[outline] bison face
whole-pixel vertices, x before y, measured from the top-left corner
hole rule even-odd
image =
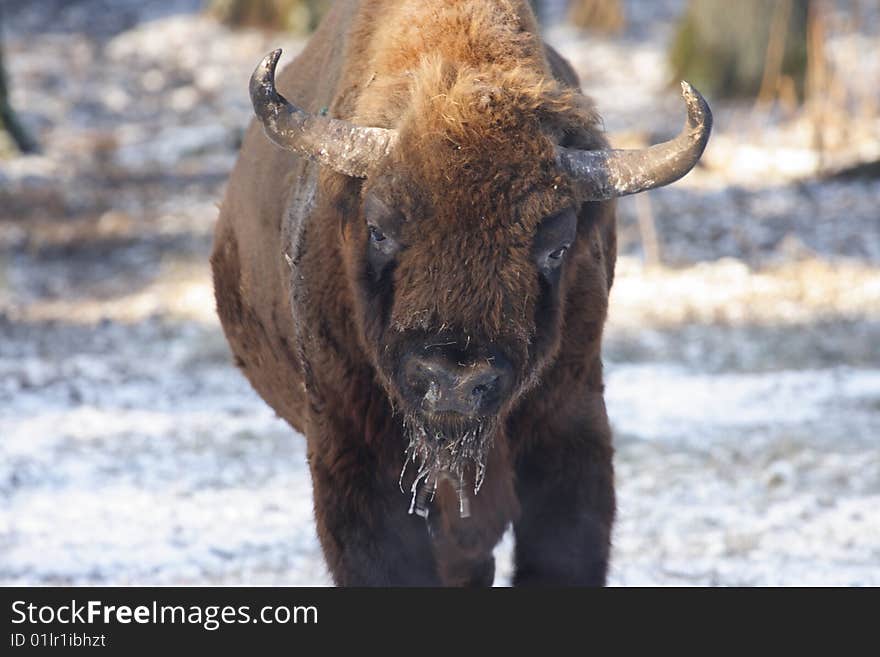
[[[447,206],[413,213],[411,204],[395,202],[393,194],[372,184],[364,196],[359,224],[350,228],[357,256],[352,265],[364,342],[373,354],[381,378],[401,410],[413,420],[418,419],[438,440],[450,440],[464,428],[490,424],[529,385],[539,379],[539,366],[547,361],[558,339],[561,292],[567,257],[577,237],[577,215],[571,207],[565,207],[535,221],[493,221],[481,211],[462,222],[458,208]]]
[[[352,285],[356,311],[354,322],[382,383],[406,427],[412,457],[430,471],[459,473],[473,465],[477,483],[496,428],[526,390],[540,381],[542,372],[558,351],[567,292],[577,271],[578,214],[575,200],[554,168],[539,160],[508,169],[508,175],[499,175],[499,167],[481,170],[471,153],[447,185],[440,187],[434,174],[422,177],[424,161],[391,162],[385,172],[367,179],[361,187],[357,216],[345,221],[344,237],[348,279]],[[604,297],[596,312],[604,317]]]
[[[464,146],[442,137],[431,143],[423,134],[402,131],[395,153],[359,186],[358,210],[345,220],[344,236],[348,279],[352,285],[357,311],[355,323],[382,382],[416,444],[467,453],[466,444],[478,452],[485,449],[496,428],[526,390],[537,383],[559,348],[563,311],[571,281],[577,272],[579,204],[563,172],[557,168],[553,143],[536,132],[526,145],[492,133],[491,138]],[[595,311],[604,316],[604,303]]]

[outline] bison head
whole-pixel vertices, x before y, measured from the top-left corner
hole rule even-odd
[[[279,50],[258,65],[251,82],[251,100],[270,140],[309,158],[354,180],[355,200],[344,222],[346,265],[356,307],[356,322],[363,345],[410,434],[410,456],[422,465],[420,476],[436,477],[446,471],[463,481],[465,469],[475,463],[477,488],[493,429],[558,354],[566,304],[592,304],[599,326],[604,318],[608,283],[597,226],[592,225],[601,201],[669,184],[687,173],[698,162],[708,138],[712,117],[704,100],[690,85],[682,84],[689,117],[681,134],[671,141],[639,151],[608,150],[590,105],[580,94],[524,70],[490,72],[456,69],[438,61],[426,63],[413,79],[391,129],[369,127],[304,112],[279,95],[273,83]]]

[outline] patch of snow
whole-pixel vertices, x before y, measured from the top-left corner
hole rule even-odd
[[[880,419],[872,405],[880,402],[880,371],[845,368],[753,373],[699,374],[676,365],[644,364],[609,365],[606,369],[606,402],[615,428],[619,433],[637,436],[641,439],[680,441],[697,444],[728,436],[735,431],[756,433],[769,430],[780,432],[807,427],[821,439],[832,442],[840,438],[870,443],[880,436]],[[854,436],[848,432],[858,420],[865,424]]]

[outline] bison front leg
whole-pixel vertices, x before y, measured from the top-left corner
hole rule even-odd
[[[383,467],[376,454],[367,447],[349,447],[344,449],[312,450],[309,457],[313,483],[317,528],[327,564],[337,586],[436,586],[440,585],[423,518],[407,514],[407,500],[398,489],[396,479],[382,476]]]
[[[535,432],[519,458],[517,490],[522,513],[514,526],[516,543],[514,586],[601,586],[606,583],[612,526],[615,512],[611,436],[602,404],[602,411],[576,421],[561,419],[543,426],[533,425]]]

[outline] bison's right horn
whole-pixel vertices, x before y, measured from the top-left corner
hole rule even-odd
[[[578,150],[559,147],[557,156],[559,163],[574,180],[585,200],[599,201],[641,192],[670,184],[687,174],[698,162],[707,144],[712,126],[712,113],[705,99],[688,82],[682,82],[682,92],[687,108],[687,117],[684,127],[678,136],[669,141],[645,149],[623,150]]]
[[[275,70],[282,51],[278,49],[266,56],[253,73],[250,83],[250,95],[256,115],[260,120],[269,139],[279,146],[322,164],[348,176],[362,178],[366,176],[373,163],[387,155],[392,150],[396,137],[395,131],[381,128],[359,126],[345,121],[310,114],[292,104],[279,94],[275,85]]]

